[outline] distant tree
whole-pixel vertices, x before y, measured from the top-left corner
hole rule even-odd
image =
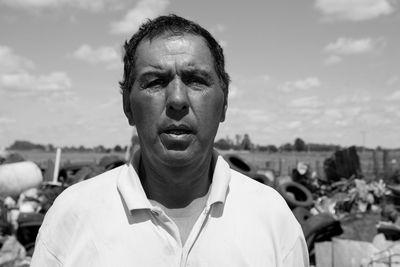
[[[51,144],[47,144],[45,147],[45,150],[51,152],[55,151],[55,147]]]
[[[293,146],[295,151],[306,151],[307,149],[306,143],[300,138],[296,138],[294,142],[294,145]]]
[[[291,143],[286,143],[284,144],[279,147],[281,151],[292,151],[293,149],[293,147]]]
[[[268,145],[267,144],[266,149],[268,152],[274,152],[272,153],[278,152],[278,148],[274,145]]]
[[[244,136],[242,140],[241,145],[240,144],[241,149],[246,150],[251,150],[253,147],[253,145],[248,134],[244,134]]]
[[[95,147],[94,150],[94,151],[98,153],[102,153],[106,152],[106,148],[102,145],[99,145]]]
[[[227,140],[223,138],[219,139],[214,143],[214,147],[221,150],[228,150],[232,148],[232,144]]]
[[[324,144],[308,143],[307,146],[310,151],[314,151],[318,152],[325,151],[336,151],[341,149],[342,148],[338,145],[328,144]]]
[[[45,150],[45,146],[40,144],[35,144],[28,141],[20,140],[16,140],[12,145],[7,148],[9,150]]]
[[[116,145],[113,150],[115,151],[113,152],[122,152],[123,150],[121,146],[120,145]]]

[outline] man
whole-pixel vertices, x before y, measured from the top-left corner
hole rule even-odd
[[[284,201],[276,191],[230,169],[228,164],[212,148],[219,123],[224,121],[227,105],[229,77],[224,68],[224,59],[222,49],[211,35],[199,25],[174,15],[159,17],[144,24],[125,46],[124,66],[124,77],[121,83],[124,111],[130,124],[136,126],[141,148],[135,155],[130,163],[68,188],[55,202],[41,227],[32,261],[32,266],[280,266],[308,266],[308,255],[301,228]]]

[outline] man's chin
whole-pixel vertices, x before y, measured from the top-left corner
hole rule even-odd
[[[172,167],[177,167],[186,166],[190,164],[192,162],[194,162],[194,157],[196,157],[195,153],[192,152],[190,148],[185,148],[187,149],[179,149],[181,150],[175,149],[165,149],[163,154],[162,157],[162,161],[166,164]]]

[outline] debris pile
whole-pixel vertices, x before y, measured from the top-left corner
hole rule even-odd
[[[323,189],[326,193],[325,195],[317,198],[314,202],[314,207],[312,213],[329,212],[338,219],[345,217],[348,213],[363,213],[369,211],[373,211],[375,212],[380,210],[380,205],[390,193],[390,191],[382,180],[369,182],[362,179],[352,177],[346,180],[346,179],[333,183],[328,187]]]
[[[25,160],[16,154],[9,157],[2,157],[0,163],[0,267],[16,266],[20,267],[29,266],[31,257],[33,253],[37,234],[40,227],[43,221],[45,214],[52,205],[57,196],[66,188],[71,185],[95,176],[105,171],[116,167],[126,163],[124,160],[116,156],[106,156],[101,159],[98,164],[92,162],[64,163],[61,167],[51,161],[38,164]]]
[[[395,266],[393,261],[395,254],[383,250],[382,246],[397,246],[400,250],[400,185],[387,185],[383,179],[370,179],[364,176],[361,169],[360,161],[355,146],[337,151],[324,161],[324,175],[320,177],[311,169],[309,164],[302,162],[297,162],[297,166],[292,171],[290,176],[279,176],[271,175],[271,170],[258,170],[239,156],[234,154],[228,154],[224,156],[232,168],[258,181],[273,187],[282,195],[298,220],[302,227],[309,251],[311,264],[315,264],[318,259],[317,266],[385,266],[389,263]],[[362,253],[356,254],[364,247],[370,248],[369,254]],[[359,265],[348,265],[353,256],[353,261],[357,261]],[[375,235],[378,241],[371,243]],[[324,259],[331,262],[324,265]],[[333,265],[332,256],[337,262]],[[400,263],[400,257],[396,257]],[[384,179],[389,183],[391,180]],[[357,233],[363,231],[367,233]]]

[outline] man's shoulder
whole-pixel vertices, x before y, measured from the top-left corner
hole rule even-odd
[[[230,201],[231,201],[230,205],[234,206],[240,210],[242,215],[247,216],[253,216],[258,217],[263,220],[269,221],[271,216],[275,217],[276,221],[284,220],[289,216],[291,218],[292,214],[284,198],[272,187],[261,183],[251,178],[233,170],[231,170],[231,180],[229,189]]]
[[[265,201],[275,200],[280,201],[284,201],[281,195],[273,188],[247,176],[241,173],[231,169],[231,177],[230,190],[234,190],[234,194],[239,194],[241,199],[245,199],[248,198],[252,201],[258,200],[262,202]]]
[[[231,169],[231,181],[229,191],[230,199],[227,200],[227,204],[231,213],[235,215],[236,220],[243,222],[247,225],[252,224],[251,228],[258,229],[258,234],[267,233],[275,238],[284,251],[288,251],[295,243],[298,237],[302,235],[301,228],[283,197],[273,188],[235,171]],[[246,228],[248,231],[252,232],[252,229]]]
[[[62,192],[57,198],[54,203],[54,206],[60,208],[60,206],[68,210],[68,206],[76,210],[80,208],[84,208],[105,199],[110,195],[117,194],[117,190],[116,185],[118,176],[122,169],[127,167],[124,165],[111,170],[98,175],[94,177],[75,184],[69,187]]]

